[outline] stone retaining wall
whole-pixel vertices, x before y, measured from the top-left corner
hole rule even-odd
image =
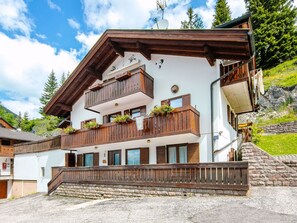
[[[282,161],[282,162],[296,171],[297,171],[297,161],[288,161],[290,160],[287,161],[286,160]]]
[[[297,186],[297,171],[289,167],[279,160],[270,155],[252,143],[244,143],[242,147],[242,161],[249,161],[249,181],[252,186]]]
[[[132,197],[155,196],[195,196],[196,194],[227,195],[232,195],[245,196],[247,193],[247,191],[225,190],[198,189],[180,188],[156,187],[131,186],[111,185],[85,184],[62,183],[53,194],[62,196],[75,197],[85,198],[90,199],[111,198]]]
[[[292,121],[294,122],[290,122],[277,124],[266,126],[261,127],[264,131],[266,133],[273,134],[290,133],[297,133],[297,121]]]

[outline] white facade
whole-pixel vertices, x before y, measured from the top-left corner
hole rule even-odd
[[[10,176],[11,174],[11,158],[7,157],[0,157],[0,176]]]
[[[52,176],[52,167],[65,166],[65,153],[68,153],[68,151],[60,150],[53,150],[51,151],[42,152],[38,153],[34,153],[20,154],[15,155],[14,164],[14,180],[33,181],[37,181],[37,192],[47,192],[47,183],[51,180]]]
[[[113,68],[120,69],[130,63],[129,59],[133,58],[140,61],[140,65],[145,65],[145,71],[154,78],[154,99],[147,101],[142,101],[136,100],[128,106],[131,108],[139,106],[146,105],[147,115],[155,105],[160,105],[163,100],[189,94],[191,95],[191,105],[200,112],[200,137],[186,135],[151,138],[149,145],[146,140],[129,141],[118,143],[102,145],[96,145],[89,147],[79,148],[77,153],[100,152],[100,165],[107,165],[101,161],[106,160],[108,150],[122,149],[122,164],[125,164],[125,149],[145,146],[150,148],[150,163],[156,163],[155,150],[156,152],[156,146],[183,143],[193,143],[198,142],[200,146],[200,162],[209,162],[212,160],[211,139],[211,110],[210,87],[211,83],[220,76],[219,61],[218,59],[215,66],[211,67],[205,58],[185,57],[180,56],[158,55],[151,54],[151,60],[149,61],[140,54],[136,53],[125,52],[125,58],[118,57],[103,74],[103,80],[113,76],[108,74]],[[229,143],[236,138],[236,132],[228,122],[227,117],[227,104],[229,104],[220,86],[220,82],[214,85],[214,135],[219,138],[215,142],[215,150],[219,149]],[[127,103],[118,103],[119,105],[112,110],[104,111],[100,114],[84,109],[84,95],[72,106],[71,119],[73,127],[79,129],[82,121],[90,119],[96,118],[97,122],[102,123],[102,116],[127,109]],[[236,143],[216,154],[215,161],[226,161],[231,147],[236,148]],[[179,91],[175,94],[171,92],[171,88],[174,84],[179,86]],[[112,102],[117,104],[117,99]]]

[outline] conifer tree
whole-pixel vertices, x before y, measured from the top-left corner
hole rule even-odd
[[[265,69],[272,67],[295,56],[297,51],[297,32],[296,23],[297,9],[292,4],[292,0],[245,0],[247,8],[252,16],[252,25],[254,32],[255,42],[257,57],[256,57],[258,66]]]
[[[64,71],[61,76],[60,82],[60,86],[62,86],[66,80],[66,77]]]
[[[40,112],[43,116],[43,110],[46,104],[48,103],[55,93],[58,87],[58,83],[54,72],[53,70],[48,77],[48,79],[46,83],[45,84],[42,95],[40,99],[40,101],[42,105],[40,108]]]
[[[231,11],[229,6],[228,5],[226,0],[218,0],[216,3],[215,10],[214,21],[213,19],[212,27],[215,27],[231,20]]]
[[[20,125],[21,130],[24,131],[31,132],[34,125],[34,120],[29,120],[29,116],[28,112],[25,112],[21,122]]]
[[[201,17],[196,13],[195,14],[192,7],[190,7],[187,12],[188,17],[188,21],[185,20],[181,22],[181,29],[203,29],[204,27],[204,25]]]

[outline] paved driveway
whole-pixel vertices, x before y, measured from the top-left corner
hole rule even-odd
[[[261,187],[259,188],[253,188],[251,195],[247,197],[215,196],[177,197],[156,197],[117,199],[95,200],[89,200],[59,197],[55,196],[49,197],[43,194],[36,194],[25,198],[17,199],[12,201],[0,202],[0,210],[1,222],[39,222],[128,222],[200,222],[261,222],[297,222],[297,188],[282,187],[276,188]]]

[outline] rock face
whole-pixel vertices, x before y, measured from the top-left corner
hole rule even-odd
[[[244,123],[248,120],[253,122],[255,121],[257,117],[275,118],[283,115],[285,115],[278,112],[277,112],[281,107],[286,106],[291,109],[295,111],[297,111],[297,84],[296,86],[288,88],[283,88],[276,86],[272,86],[266,91],[264,95],[261,95],[259,100],[260,110],[256,113],[249,113],[239,116],[239,123]]]

